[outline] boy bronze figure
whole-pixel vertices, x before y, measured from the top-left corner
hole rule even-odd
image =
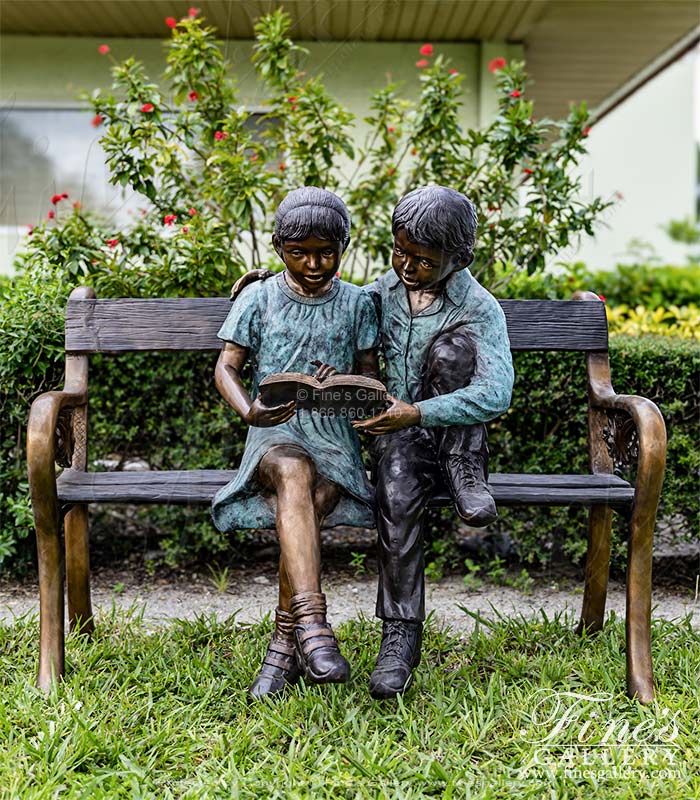
[[[392,404],[386,412],[368,420],[354,423],[355,428],[378,437],[375,447],[379,580],[376,615],[383,620],[382,643],[369,688],[374,698],[390,698],[407,689],[420,659],[424,605],[423,527],[426,505],[437,484],[447,482],[459,515],[474,527],[486,526],[496,518],[496,508],[488,487],[488,453],[485,423],[509,408],[514,376],[505,317],[496,299],[474,279],[467,268],[473,260],[477,219],[474,207],[467,197],[449,188],[433,185],[416,189],[402,198],[393,212],[392,269],[367,288],[380,314],[380,335],[386,370],[385,380]]]

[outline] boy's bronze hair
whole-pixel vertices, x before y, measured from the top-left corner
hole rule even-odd
[[[416,244],[445,252],[452,256],[458,256],[465,267],[473,260],[478,218],[474,205],[465,195],[452,189],[438,185],[429,185],[412,190],[401,199],[392,214],[392,232],[394,236],[399,230],[404,229],[409,240]]]

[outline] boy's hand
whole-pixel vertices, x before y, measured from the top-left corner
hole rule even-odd
[[[295,402],[291,401],[288,403],[270,407],[266,406],[258,396],[253,402],[248,411],[245,420],[248,425],[256,427],[272,427],[288,421],[295,414]]]
[[[353,427],[357,430],[374,435],[382,435],[420,424],[421,417],[419,409],[415,405],[411,405],[387,394],[387,400],[391,402],[391,406],[381,414],[364,421],[357,421],[352,423]]]
[[[318,368],[314,376],[320,383],[326,378],[338,374],[337,369],[330,365],[325,364],[316,359],[309,362]]]

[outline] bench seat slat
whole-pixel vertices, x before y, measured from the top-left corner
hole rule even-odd
[[[163,298],[153,299],[70,300],[66,306],[65,350],[72,353],[184,350],[193,351],[219,351],[222,343],[216,335],[232,305],[227,298]],[[544,300],[501,300],[500,304],[506,314],[511,350],[577,351],[604,351],[608,349],[608,332],[604,303],[592,302]]]
[[[234,478],[236,470],[84,472],[67,469],[59,477],[57,483],[59,501],[66,503],[94,503],[208,504],[217,490]],[[496,501],[503,505],[586,505],[607,503],[616,506],[627,506],[633,501],[634,489],[629,483],[614,475],[557,475],[491,474],[489,483]],[[447,492],[437,492],[432,505],[446,505],[452,503]]]

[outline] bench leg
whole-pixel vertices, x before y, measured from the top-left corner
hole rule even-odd
[[[635,508],[630,524],[628,550],[627,584],[626,588],[627,692],[631,698],[636,697],[643,704],[653,702],[654,692],[650,637],[651,619],[652,558],[656,503],[652,509]]]
[[[585,630],[592,632],[600,630],[603,626],[608,583],[611,545],[612,509],[604,505],[590,506],[587,556],[584,594],[580,621],[576,632],[581,635]]]
[[[64,676],[64,589],[63,552],[60,533],[60,516],[56,504],[47,495],[33,495],[32,500],[37,540],[38,567],[40,602],[40,652],[37,684],[41,690],[48,694],[54,679],[59,680]]]
[[[87,504],[79,504],[72,507],[67,513],[64,519],[66,563],[66,579],[68,603],[68,616],[71,631],[76,630],[89,635],[94,629],[90,590],[89,540]]]

